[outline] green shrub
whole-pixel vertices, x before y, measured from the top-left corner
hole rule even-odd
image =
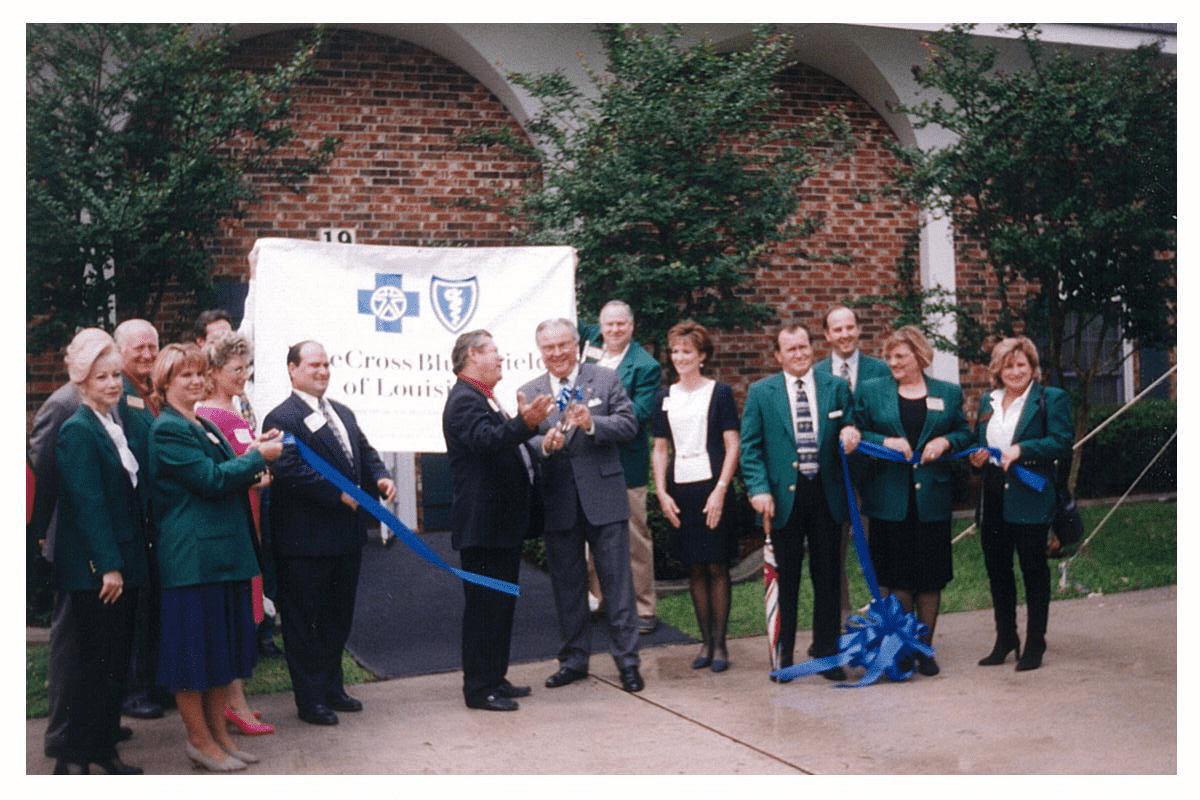
[[[1083,446],[1076,492],[1078,497],[1100,497],[1119,496],[1125,492],[1176,429],[1176,401],[1144,398],[1110,423]],[[1173,442],[1154,466],[1136,486],[1137,492],[1171,492],[1177,489],[1177,442]],[[1092,430],[1116,411],[1121,404],[1108,403],[1095,406],[1090,410],[1088,430]]]

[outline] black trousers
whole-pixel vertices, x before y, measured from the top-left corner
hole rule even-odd
[[[791,516],[783,527],[773,530],[771,538],[777,563],[779,596],[781,662],[783,666],[792,665],[798,615],[798,597],[806,542],[810,558],[810,572],[813,589],[813,655],[817,658],[837,653],[840,622],[840,594],[841,576],[840,549],[841,529],[830,513],[819,476],[810,480],[797,473],[796,488]]]
[[[466,701],[481,701],[504,682],[509,663],[512,627],[517,598],[470,582],[463,582],[465,601],[462,624],[461,654],[463,669],[463,693]],[[460,552],[461,569],[512,583],[518,583],[521,548],[499,548],[467,547]]]
[[[1046,555],[1048,524],[1019,524],[1003,520],[1003,494],[1004,472],[989,463],[983,473],[983,504],[981,524],[981,543],[992,596],[997,637],[1009,638],[1017,636],[1016,612],[1017,594],[1013,563],[1014,550],[1021,570],[1027,607],[1026,644],[1043,642],[1047,628],[1051,577]]]
[[[316,557],[277,557],[278,604],[281,615],[285,652],[297,707],[302,710],[326,704],[329,697],[344,693],[342,655],[351,627],[361,563],[361,548],[348,554]]]
[[[96,590],[57,593],[55,600],[55,621],[51,636],[49,664],[49,697],[52,719],[62,719],[62,727],[52,742],[47,730],[46,755],[81,764],[115,757],[124,684],[129,661],[140,589],[127,589],[116,602],[107,605],[101,601]]]

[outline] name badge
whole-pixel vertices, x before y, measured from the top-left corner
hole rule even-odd
[[[304,418],[303,422],[310,431],[314,433],[327,424],[327,419],[319,412],[315,411]]]
[[[597,397],[593,397],[588,400],[586,404],[588,408],[590,408],[598,406],[602,403],[602,399]]]
[[[939,397],[927,396],[927,409],[932,411],[941,412],[945,411],[944,399]]]
[[[604,352],[601,348],[594,345],[589,344],[585,346],[584,353],[584,360],[588,362],[594,362],[600,360],[603,356]]]
[[[140,410],[145,409],[145,403],[141,397],[136,395],[126,395],[126,400],[128,407]]]
[[[252,443],[254,438],[253,434],[249,428],[239,428],[234,431],[234,437],[239,443],[248,444]]]
[[[842,409],[838,409],[830,412],[828,415],[828,419],[837,419],[842,417],[844,413]]]

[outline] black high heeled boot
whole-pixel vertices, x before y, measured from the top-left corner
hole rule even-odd
[[[1041,665],[1043,656],[1046,649],[1046,644],[1044,638],[1027,640],[1025,649],[1021,654],[1016,666],[1016,671],[1026,671],[1038,669]]]
[[[1008,636],[1002,636],[998,635],[992,650],[989,654],[978,661],[979,666],[992,666],[1004,663],[1009,652],[1013,652],[1018,657],[1020,653],[1020,643],[1019,638],[1015,633]]]

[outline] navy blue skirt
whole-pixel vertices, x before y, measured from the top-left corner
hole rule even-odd
[[[169,588],[161,590],[161,640],[157,680],[159,685],[172,692],[187,690],[201,691],[227,685],[237,678],[247,679],[251,676],[257,653],[250,584],[248,580]]]

